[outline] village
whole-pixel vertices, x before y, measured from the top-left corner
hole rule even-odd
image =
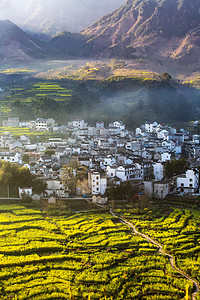
[[[34,121],[24,122],[20,123],[18,117],[10,117],[5,121],[3,121],[3,127],[8,128],[8,132],[6,132],[0,136],[0,144],[1,150],[0,157],[1,161],[6,161],[28,168],[33,175],[43,180],[46,184],[45,197],[53,198],[82,197],[93,197],[93,201],[102,203],[106,202],[105,192],[112,186],[117,186],[127,181],[137,188],[139,194],[145,194],[151,198],[163,199],[168,195],[183,195],[199,193],[199,172],[198,167],[200,164],[200,136],[192,133],[183,129],[177,130],[169,126],[159,124],[156,122],[147,122],[139,127],[133,132],[126,129],[125,123],[118,121],[109,124],[106,128],[104,122],[97,121],[95,126],[91,126],[83,120],[75,120],[67,123],[66,125],[58,126],[54,119],[45,119],[39,118]],[[76,185],[75,191],[71,191],[62,177],[62,168],[66,165],[73,159],[77,160],[80,166],[85,166],[88,175]],[[64,133],[69,137],[65,139],[61,137],[51,138],[44,142],[40,142],[32,143],[30,137],[26,135],[22,135],[17,139],[12,136],[9,132],[9,127],[27,127],[39,132],[44,131],[50,131],[57,134]],[[187,160],[187,170],[182,174],[173,174],[167,177],[165,173],[165,165],[172,160],[179,160],[184,156]],[[19,196],[25,193],[38,199],[45,195],[32,195],[32,188],[19,188]],[[198,126],[197,121],[192,126]],[[22,159],[26,156],[26,160]]]

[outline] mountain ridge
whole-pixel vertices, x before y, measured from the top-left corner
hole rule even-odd
[[[107,13],[112,11],[120,6],[125,1],[121,0],[81,0],[82,1],[76,0],[72,1],[68,0],[20,0],[21,1],[13,0],[2,0],[0,3],[0,19],[8,19],[10,20],[19,26],[24,30],[30,32],[34,32],[40,35],[45,34],[51,37],[55,36],[56,34],[65,30],[68,30],[72,32],[78,32],[84,29],[100,17]]]
[[[6,62],[10,60],[13,61],[13,60],[22,61],[27,60],[31,58],[42,58],[46,57],[45,45],[41,42],[35,39],[25,32],[12,22],[8,20],[0,20],[0,56],[1,62]]]
[[[82,56],[87,56],[100,58],[104,57],[111,58],[109,57],[132,58],[139,58],[143,56],[148,56],[175,59],[177,60],[182,59],[186,62],[191,60],[196,62],[197,57],[199,63],[200,46],[200,1],[190,0],[133,0],[128,0],[118,9],[111,13],[106,15],[84,30],[80,34],[80,38],[82,42],[79,47],[74,47],[73,55]],[[64,33],[60,36],[59,46],[61,51],[62,45],[70,43],[70,49],[73,45],[73,36],[68,40],[68,35]],[[49,44],[54,48],[56,48],[55,38]],[[56,37],[57,42],[59,37]]]

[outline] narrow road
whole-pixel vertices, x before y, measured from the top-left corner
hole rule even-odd
[[[175,261],[173,256],[167,253],[162,250],[162,245],[161,245],[152,239],[148,236],[137,231],[134,225],[123,218],[118,216],[110,209],[110,213],[115,217],[119,219],[121,222],[127,225],[131,228],[132,228],[134,233],[142,237],[151,243],[155,245],[159,248],[159,253],[165,256],[169,259],[170,264],[173,269],[182,276],[184,277],[195,285],[196,290],[192,295],[192,300],[196,300],[196,296],[198,293],[200,288],[198,282],[191,278],[190,278],[188,274],[187,274],[176,266]]]

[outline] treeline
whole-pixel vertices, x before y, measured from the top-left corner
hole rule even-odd
[[[98,95],[88,89],[85,83],[80,83],[74,90],[74,91],[70,97],[68,97],[62,101],[57,101],[54,96],[48,95],[41,96],[35,95],[29,95],[27,103],[25,100],[25,95],[22,94],[17,96],[13,95],[12,98],[12,102],[9,98],[10,105],[13,112],[22,119],[35,119],[39,116],[45,118],[53,118],[60,122],[66,122],[67,118],[69,120],[82,116],[87,118],[92,111],[95,111],[96,105],[100,101]]]
[[[32,187],[33,189],[33,193],[35,193],[40,194],[44,192],[46,188],[46,183],[45,183],[31,174],[29,169],[27,168],[21,167],[16,164],[10,163],[11,162],[0,161],[0,185],[3,191],[7,190],[6,191],[10,190],[12,192],[12,196],[18,196],[18,188],[28,188]]]

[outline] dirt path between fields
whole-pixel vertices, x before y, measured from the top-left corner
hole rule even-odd
[[[200,288],[198,282],[193,279],[189,277],[189,275],[180,269],[176,266],[175,260],[173,256],[167,253],[162,250],[162,245],[161,245],[148,236],[144,234],[137,231],[134,225],[123,218],[118,216],[110,209],[110,213],[115,217],[119,219],[121,222],[127,225],[132,229],[135,234],[140,236],[142,237],[151,243],[155,245],[159,248],[159,253],[165,256],[169,259],[170,264],[173,269],[182,276],[184,277],[195,285],[196,290],[192,295],[192,300],[196,300],[196,296],[198,293]]]

